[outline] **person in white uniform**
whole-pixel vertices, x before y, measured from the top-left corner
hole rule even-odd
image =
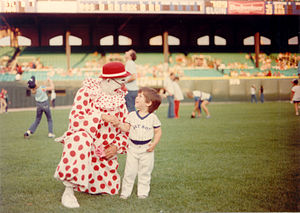
[[[131,195],[136,176],[138,175],[137,193],[139,199],[143,199],[148,197],[150,190],[150,186],[151,174],[154,167],[154,150],[160,139],[162,134],[160,121],[154,112],[159,106],[161,103],[161,98],[154,89],[144,87],[139,89],[135,104],[137,111],[130,112],[124,123],[117,124],[120,129],[125,132],[129,132],[129,138],[130,138],[123,180],[122,185],[121,198],[126,199]]]

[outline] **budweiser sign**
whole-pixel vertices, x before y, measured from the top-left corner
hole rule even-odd
[[[228,14],[265,14],[265,3],[261,1],[246,1],[248,2],[242,1],[228,1]]]

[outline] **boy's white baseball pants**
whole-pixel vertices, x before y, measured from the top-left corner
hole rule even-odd
[[[131,194],[135,180],[137,174],[138,175],[137,194],[139,196],[148,196],[150,189],[151,174],[154,166],[154,152],[146,152],[150,144],[140,145],[136,145],[130,142],[127,154],[126,163],[123,180],[122,187],[121,196],[129,197]]]

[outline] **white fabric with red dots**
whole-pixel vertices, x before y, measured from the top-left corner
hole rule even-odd
[[[127,143],[128,135],[120,131],[120,129],[113,127],[110,123],[104,122],[101,118],[101,113],[116,115],[120,121],[124,122],[128,113],[126,107],[124,98],[126,93],[120,90],[115,91],[113,95],[107,95],[102,92],[100,79],[88,79],[83,82],[83,86],[78,91],[75,97],[74,102],[69,117],[69,128],[63,135],[55,140],[63,144],[63,151],[61,159],[57,167],[54,177],[62,181],[67,181],[73,184],[75,190],[92,194],[104,193],[111,194],[117,194],[120,187],[120,177],[117,171],[118,167],[117,155],[110,160],[97,156],[95,152],[96,148],[101,145],[106,149],[112,144],[117,146],[119,154],[126,153],[128,145]]]

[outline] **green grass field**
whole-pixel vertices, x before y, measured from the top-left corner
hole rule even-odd
[[[299,196],[299,166],[300,154],[300,116],[295,116],[292,105],[286,102],[269,102],[262,104],[238,103],[212,103],[209,107],[212,114],[211,118],[190,119],[190,113],[192,105],[181,105],[181,118],[176,120],[166,119],[167,105],[161,106],[157,113],[162,123],[163,135],[155,154],[155,167],[152,174],[151,191],[150,197],[145,200],[137,199],[135,187],[131,197],[127,200],[121,200],[119,196],[99,195],[92,195],[76,192],[76,196],[81,206],[79,209],[68,209],[61,206],[60,199],[64,189],[62,183],[54,179],[53,175],[61,155],[62,145],[55,142],[47,137],[47,124],[45,116],[36,132],[29,140],[23,139],[23,134],[33,121],[35,116],[35,111],[13,112],[6,114],[0,114],[0,138],[1,204],[0,213],[27,212],[215,212],[292,211],[300,211],[297,207]],[[57,109],[52,111],[54,122],[54,129],[57,136],[61,136],[67,127],[69,110],[61,110]],[[118,157],[120,163],[119,172],[122,177],[126,155],[122,155]]]

